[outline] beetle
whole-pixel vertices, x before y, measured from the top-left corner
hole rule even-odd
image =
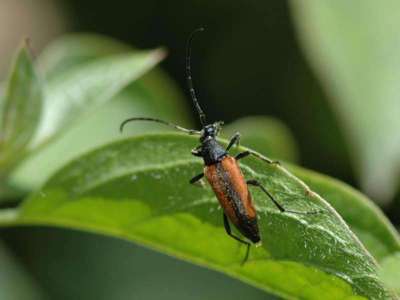
[[[249,156],[253,156],[269,164],[279,164],[279,162],[273,161],[252,150],[247,150],[234,156],[229,155],[229,150],[234,146],[239,146],[240,134],[234,133],[226,149],[216,139],[224,122],[207,123],[206,116],[199,104],[192,80],[191,71],[191,46],[193,38],[196,33],[204,30],[204,28],[199,28],[191,33],[187,41],[186,50],[186,75],[189,91],[194,105],[198,114],[202,128],[201,130],[187,129],[175,124],[160,119],[144,117],[135,117],[124,120],[120,126],[121,133],[126,124],[133,121],[147,121],[160,123],[174,128],[190,135],[200,135],[200,145],[191,151],[192,155],[203,158],[204,168],[203,172],[193,177],[189,182],[196,185],[205,176],[223,209],[223,222],[226,233],[231,237],[241,243],[247,246],[246,253],[242,264],[246,262],[249,256],[250,245],[254,242],[255,246],[261,246],[261,239],[257,219],[257,215],[248,186],[255,186],[261,189],[281,212],[286,212],[300,214],[307,214],[315,212],[300,212],[285,209],[263,185],[258,181],[254,179],[246,180],[237,161]],[[230,223],[233,223],[242,235],[250,241],[243,239],[234,234],[231,229]]]

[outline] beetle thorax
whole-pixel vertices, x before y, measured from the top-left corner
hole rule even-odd
[[[227,153],[223,147],[217,142],[215,138],[209,137],[202,141],[202,148],[201,150],[205,165],[211,165],[216,163],[222,160],[227,154]]]

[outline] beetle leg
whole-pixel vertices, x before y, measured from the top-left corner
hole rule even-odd
[[[280,211],[280,212],[285,213],[303,214],[306,215],[311,214],[315,214],[323,212],[324,211],[314,211],[304,212],[289,210],[286,209],[280,204],[278,202],[268,191],[261,183],[256,180],[248,180],[245,182],[249,185],[257,186],[258,187],[270,198],[275,205]]]
[[[226,214],[223,214],[224,227],[227,234],[234,239],[247,246],[246,253],[244,259],[241,264],[242,265],[248,260],[250,248],[250,243],[241,239],[233,234],[232,234],[229,222],[227,217]]]
[[[250,155],[250,152],[249,151],[246,151],[242,152],[236,155],[235,158],[237,160],[239,160],[246,157]]]
[[[286,211],[277,201],[257,180],[248,180],[245,182],[249,185],[251,185],[259,187],[272,201],[281,212],[286,212]]]
[[[280,165],[280,162],[278,161],[273,161],[267,158],[256,152],[249,150],[242,152],[236,155],[235,158],[237,160],[239,160],[246,157],[250,155],[252,155],[257,158],[261,160],[270,164],[273,164]]]
[[[232,137],[226,149],[227,153],[229,151],[231,147],[235,145],[238,146],[239,146],[240,139],[240,135],[241,136],[239,132],[236,132]]]
[[[201,146],[199,146],[197,147],[193,149],[192,148],[191,154],[198,157],[202,157],[202,150]]]
[[[192,184],[196,184],[204,177],[204,173],[200,173],[202,174],[199,174],[195,176],[189,181],[191,185]]]

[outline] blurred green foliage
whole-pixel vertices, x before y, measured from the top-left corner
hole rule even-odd
[[[27,151],[27,147],[33,138],[41,118],[42,99],[43,95],[41,84],[31,60],[29,50],[26,43],[18,51],[14,60],[10,75],[5,88],[4,93],[0,99],[0,179],[2,183],[7,175],[7,174],[19,161],[23,159]]]
[[[389,288],[398,293],[400,293],[400,283],[399,279],[400,259],[400,252],[398,252],[388,257],[382,262],[382,267],[379,273],[380,276],[382,280]]]
[[[76,76],[69,80],[69,86],[85,87],[81,79],[80,69],[85,71],[95,69],[89,78],[97,76],[97,80],[93,80],[92,91],[74,87],[81,95],[81,101],[91,101],[86,97],[86,93],[108,95],[106,100],[113,100],[93,108],[93,102],[87,105],[80,104],[78,108],[87,107],[95,113],[81,112],[81,117],[66,128],[60,128],[58,135],[62,134],[62,138],[58,138],[44,146],[40,147],[40,151],[35,151],[19,168],[12,176],[13,183],[25,189],[33,189],[43,184],[50,174],[75,157],[96,146],[122,137],[118,132],[118,127],[121,120],[134,114],[151,115],[162,118],[171,119],[179,118],[183,125],[189,124],[186,106],[171,80],[160,69],[155,69],[140,76],[133,82],[124,82],[132,76],[136,76],[153,66],[159,58],[149,54],[148,58],[157,60],[146,62],[139,58],[144,56],[140,52],[109,38],[94,35],[76,34],[63,37],[48,46],[38,60],[38,65],[47,80],[51,83],[64,81],[66,74]],[[144,64],[134,67],[121,60],[120,67],[128,72],[124,78],[119,75],[121,71],[109,57],[119,57],[128,51],[133,51],[134,63]],[[119,78],[122,85],[117,88],[104,83],[103,73]],[[151,130],[151,128],[139,125],[135,128],[128,128],[127,135]],[[68,86],[63,83],[62,87],[53,88],[54,93],[63,93],[70,94]],[[71,117],[71,109],[64,108],[60,113]],[[42,165],[40,174],[36,174],[37,165]],[[106,71],[102,70],[104,61],[109,65]],[[105,101],[90,95],[96,102]],[[47,99],[58,98],[54,94]],[[64,95],[59,101],[65,101]],[[115,93],[114,97],[107,94]],[[78,100],[73,104],[77,106]],[[74,114],[74,118],[79,117]]]
[[[1,241],[0,246],[0,259],[1,263],[0,276],[0,298],[7,300],[15,299],[22,300],[34,300],[47,299],[45,295],[36,282],[31,277],[25,269],[25,268],[14,256]]]
[[[199,25],[206,25],[208,30],[195,43],[193,69],[202,104],[210,120],[221,119],[230,122],[223,134],[227,138],[237,130],[243,133],[242,143],[274,158],[304,164],[355,183],[349,157],[367,189],[382,199],[389,199],[398,185],[396,155],[396,126],[384,125],[398,109],[395,96],[392,104],[382,107],[376,100],[392,95],[397,82],[388,73],[395,66],[396,40],[391,30],[385,30],[396,17],[398,3],[375,9],[375,2],[355,3],[316,1],[292,3],[296,24],[304,35],[312,31],[312,37],[304,41],[310,59],[334,101],[331,109],[316,79],[309,70],[298,49],[286,2],[243,1],[210,3],[150,0],[143,3],[115,1],[113,15],[105,3],[70,0],[68,5],[75,14],[76,28],[110,34],[141,48],[168,47],[169,57],[162,65],[184,88],[184,44],[188,33]],[[189,233],[189,226],[178,229],[183,235],[178,238],[165,227],[165,236],[149,222],[147,241],[131,236],[138,243],[158,245],[156,249],[216,268],[221,258],[240,260],[241,250],[224,235],[211,192],[199,190],[188,193],[184,172],[175,175],[167,170],[163,181],[157,174],[140,186],[134,179],[136,175],[127,170],[130,180],[113,176],[134,162],[137,153],[145,164],[161,157],[151,153],[157,146],[164,155],[189,155],[191,139],[183,139],[169,153],[162,152],[169,147],[154,144],[148,151],[132,153],[137,145],[125,141],[118,145],[130,145],[116,170],[106,168],[116,158],[106,152],[90,167],[99,170],[82,174],[83,167],[90,159],[78,159],[83,154],[106,143],[140,133],[165,130],[151,124],[134,124],[122,136],[117,132],[120,121],[132,115],[159,117],[187,126],[191,124],[186,102],[170,77],[156,67],[166,50],[138,51],[121,42],[100,35],[80,34],[64,36],[50,44],[32,65],[28,49],[22,48],[17,56],[8,84],[2,84],[0,90],[1,131],[0,154],[4,161],[0,186],[1,222],[67,226],[65,220],[71,227],[121,236],[121,231],[112,231],[113,225],[140,217],[140,210],[112,209],[107,205],[123,205],[126,196],[136,193],[129,203],[144,199],[151,202],[155,191],[168,184],[156,209],[168,204],[167,192],[174,184],[188,203],[194,197],[210,199],[196,216],[201,215],[200,234],[210,221],[214,229],[196,241]],[[329,290],[334,299],[341,292],[356,300],[355,292],[376,299],[389,297],[377,276],[375,259],[385,266],[379,277],[394,290],[393,279],[398,275],[388,262],[399,249],[399,236],[380,210],[366,197],[334,179],[288,164],[289,169],[328,201],[340,214],[357,236],[353,236],[336,212],[316,217],[321,223],[317,231],[302,218],[291,219],[274,213],[274,209],[259,200],[262,196],[254,192],[257,203],[266,213],[262,226],[265,239],[264,249],[253,252],[262,261],[265,253],[277,259],[242,268],[225,266],[217,268],[287,298],[319,299],[321,292]],[[0,258],[4,265],[21,270],[7,277],[13,299],[13,282],[20,286],[18,292],[30,299],[45,292],[52,299],[75,299],[83,296],[87,299],[126,299],[134,295],[145,298],[219,299],[224,296],[232,299],[273,297],[219,274],[192,266],[125,242],[88,234],[39,227],[34,229],[1,229],[1,235],[38,281],[39,288],[12,257],[3,254]],[[244,169],[262,178],[284,202],[304,209],[311,205],[293,184],[297,179],[250,162]],[[103,201],[92,203],[76,190],[97,177],[110,176],[113,180],[94,192]],[[63,175],[64,166],[72,161],[80,180],[69,186],[61,180],[60,189],[65,196],[53,195],[47,189]],[[327,235],[318,237],[318,231],[333,230],[342,241],[333,245]],[[34,193],[28,202],[22,202],[22,210],[10,208],[22,200],[21,191]],[[201,165],[188,158],[191,165],[201,170]],[[377,149],[387,151],[381,156],[373,156]],[[371,104],[365,114],[361,113],[366,106],[364,100]],[[311,194],[319,205],[328,205]],[[56,171],[58,175],[40,188]],[[228,252],[216,251],[224,244]],[[303,288],[307,281],[319,283]],[[344,254],[325,256],[330,251]],[[328,47],[333,38],[336,47]],[[207,251],[201,251],[201,245],[206,245]],[[276,268],[283,263],[287,269]],[[392,219],[398,224],[398,215]],[[371,182],[378,175],[380,180]]]
[[[374,0],[356,1],[339,0],[334,2],[327,0],[310,0],[308,1],[292,1],[295,20],[307,55],[330,95],[332,105],[337,112],[341,127],[351,148],[351,156],[363,189],[376,199],[387,203],[391,201],[399,185],[400,158],[400,136],[399,132],[400,120],[399,82],[400,78],[400,56],[399,51],[400,37],[397,30],[397,23],[400,19],[400,3],[395,0],[386,1],[384,5],[379,5]]]

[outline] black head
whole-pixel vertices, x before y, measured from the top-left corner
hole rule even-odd
[[[207,124],[209,125],[204,126],[201,132],[200,142],[203,142],[208,139],[215,139],[218,135],[222,127],[223,123],[224,122],[220,121],[212,124]]]
[[[214,164],[220,161],[227,155],[225,148],[220,145],[216,139],[221,129],[223,122],[215,122],[215,123],[204,126],[200,133],[200,141],[201,145],[192,152],[193,155],[202,157],[204,161],[205,165],[209,166]]]

